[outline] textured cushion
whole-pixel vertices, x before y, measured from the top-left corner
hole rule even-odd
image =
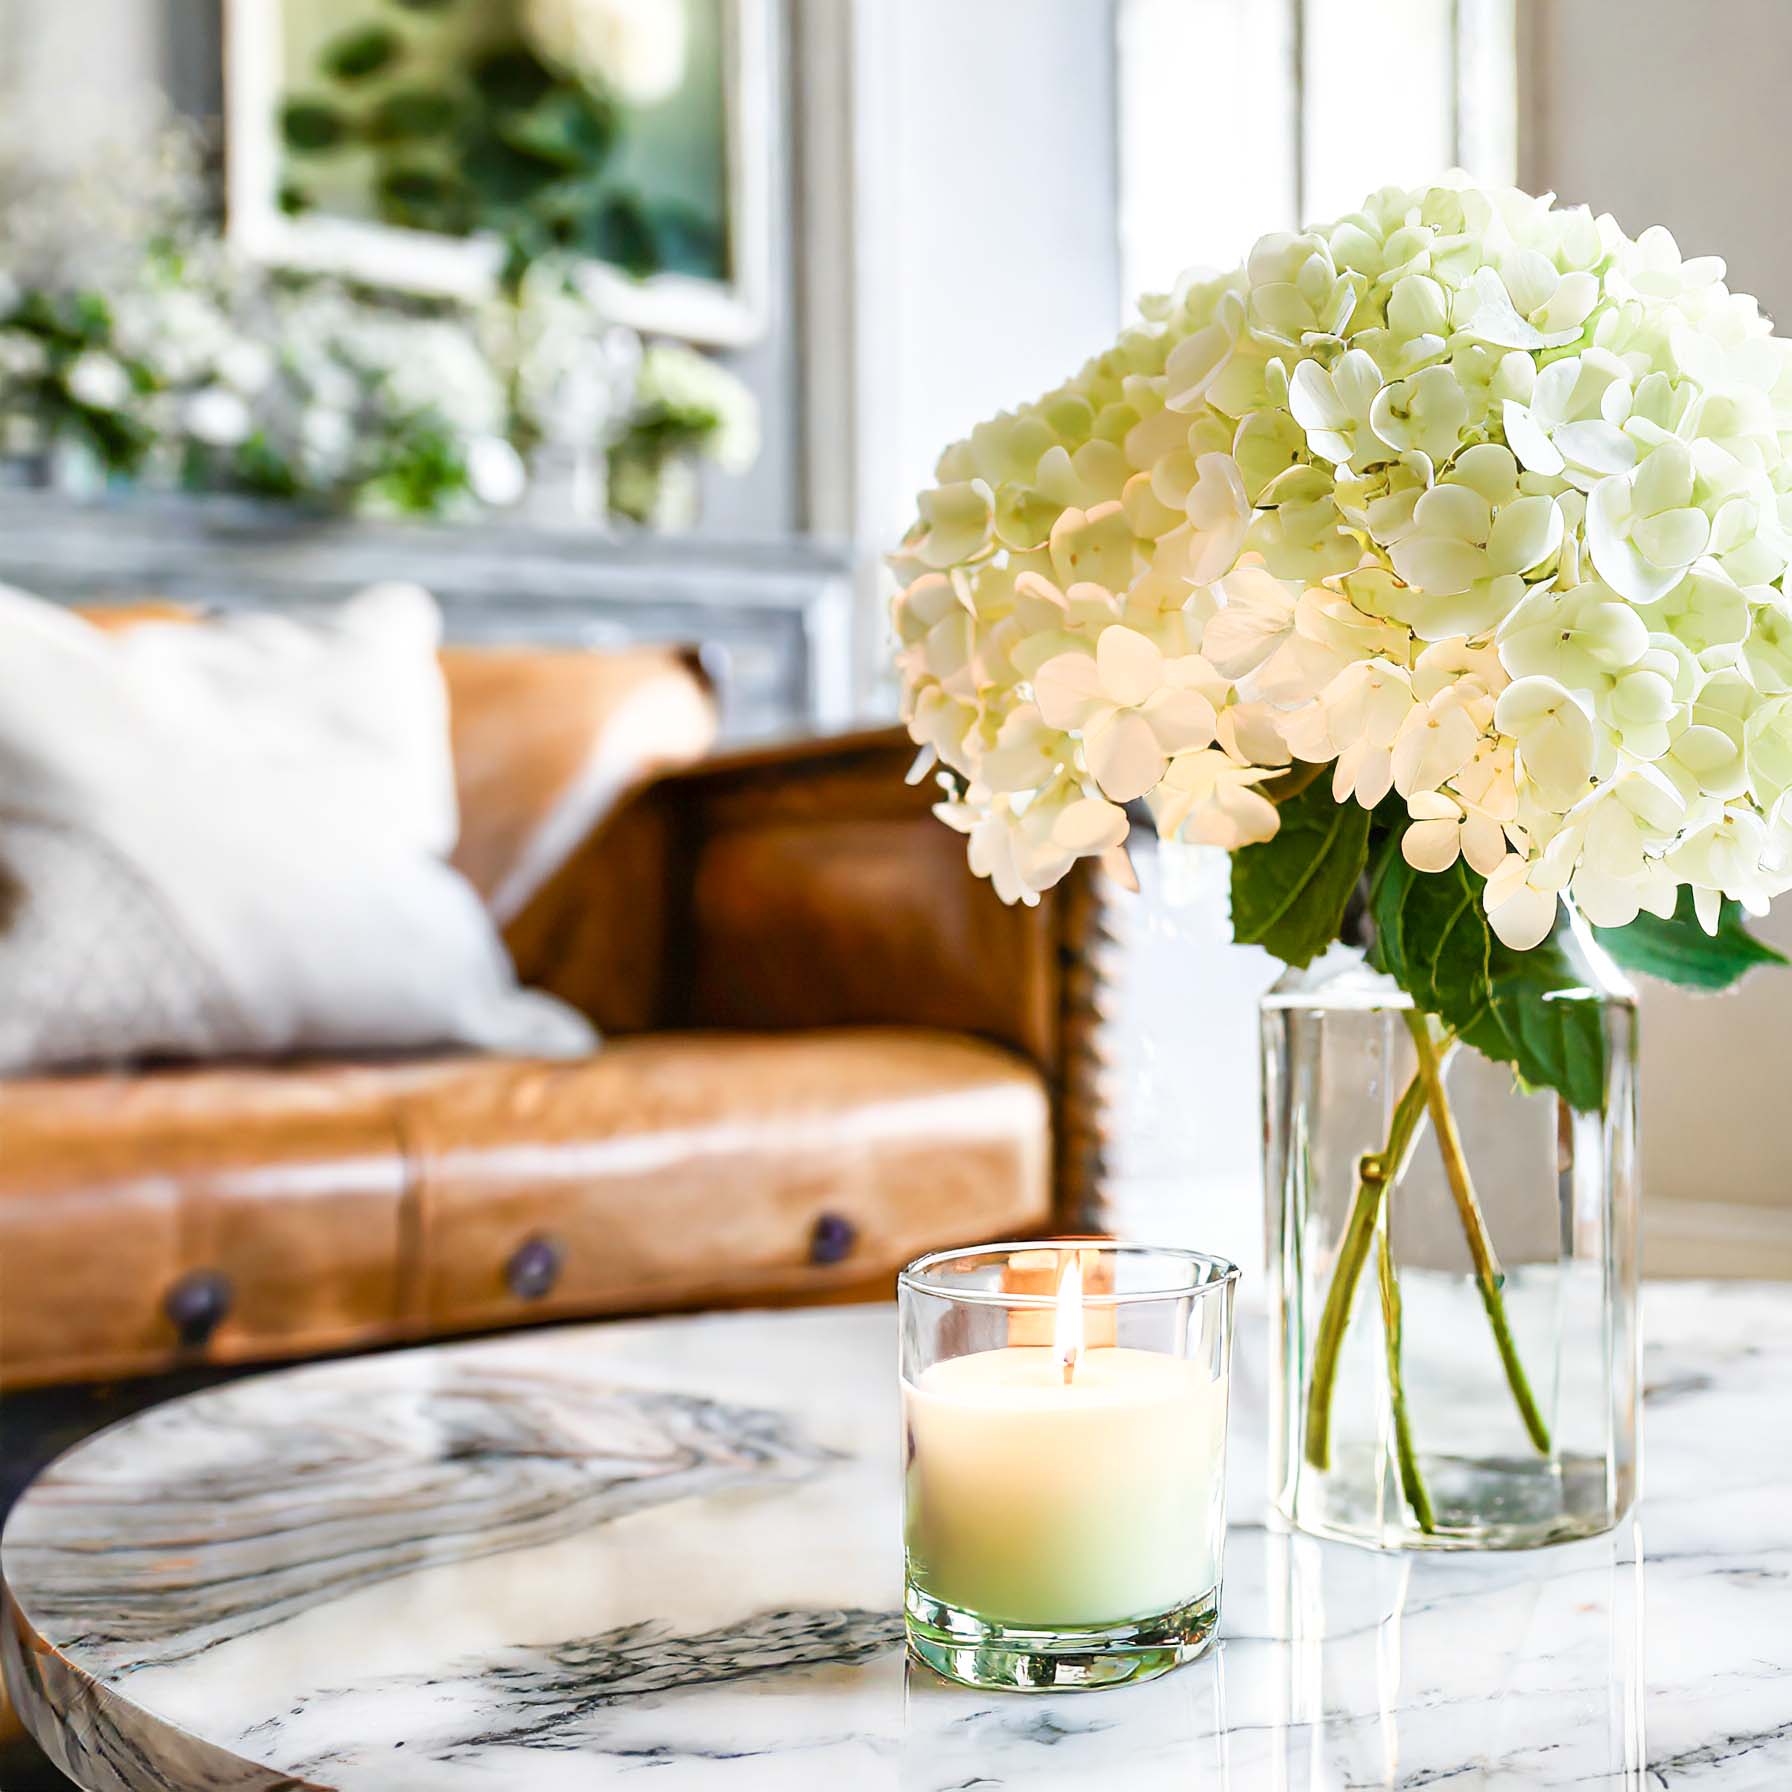
[[[0,1073],[102,1061],[471,1045],[522,1053],[579,1054],[592,1046],[590,1029],[565,1006],[521,990],[475,891],[443,861],[457,834],[456,805],[433,603],[414,587],[378,587],[317,620],[252,615],[196,626],[151,622],[110,634],[59,608],[0,587],[0,857],[11,891],[11,922],[0,939]]]
[[[0,941],[0,1069],[79,1063],[140,1042],[170,1057],[204,1056],[215,1041],[247,1030],[229,987],[158,899],[154,888],[130,861],[92,832],[0,812],[0,853],[8,886],[4,936]]]

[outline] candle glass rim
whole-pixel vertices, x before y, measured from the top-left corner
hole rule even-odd
[[[923,1254],[898,1271],[898,1290],[972,1304],[1008,1308],[1056,1309],[1057,1295],[962,1287],[927,1279],[932,1271],[954,1261],[1047,1249],[1107,1252],[1117,1256],[1166,1258],[1198,1266],[1204,1273],[1199,1281],[1150,1288],[1083,1293],[1084,1307],[1113,1308],[1162,1301],[1203,1297],[1233,1286],[1242,1275],[1237,1265],[1220,1256],[1182,1247],[1109,1240],[1075,1238],[1007,1241],[942,1249]]]

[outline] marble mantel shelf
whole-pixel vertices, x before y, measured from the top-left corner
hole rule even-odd
[[[877,1308],[626,1324],[374,1358],[237,1383],[145,1413],[66,1455],[14,1511],[0,1553],[9,1593],[2,1653],[25,1717],[82,1786],[216,1792],[327,1787],[349,1792],[549,1791],[636,1782],[657,1789],[1189,1788],[1470,1787],[1784,1788],[1792,1783],[1792,1290],[1664,1284],[1647,1289],[1646,1502],[1614,1536],[1529,1555],[1400,1558],[1274,1535],[1262,1526],[1261,1321],[1245,1321],[1235,1393],[1230,1536],[1221,1647],[1198,1663],[1143,1687],[1070,1696],[973,1696],[906,1668],[899,1644],[893,1316]]]
[[[639,640],[702,642],[721,689],[726,732],[735,741],[844,723],[853,716],[854,559],[843,545],[807,537],[729,540],[545,526],[519,520],[438,524],[345,517],[243,499],[123,492],[84,502],[56,492],[0,488],[0,580],[64,602],[104,602],[158,595],[219,607],[274,607],[326,601],[382,579],[415,580],[437,595],[450,637],[462,641],[535,642],[604,646]]]

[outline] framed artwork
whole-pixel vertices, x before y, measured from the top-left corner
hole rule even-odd
[[[769,246],[769,146],[772,128],[767,0],[225,0],[227,232],[255,259],[409,293],[476,300],[509,269],[547,253],[569,255],[608,316],[640,330],[724,346],[747,342],[762,331]]]

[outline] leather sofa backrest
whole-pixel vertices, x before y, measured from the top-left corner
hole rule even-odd
[[[624,793],[656,773],[695,761],[713,745],[717,722],[715,702],[692,651],[667,645],[598,650],[451,646],[441,655],[449,692],[453,751],[461,808],[461,833],[452,861],[479,891],[501,927],[509,922]]]
[[[642,645],[611,649],[448,645],[440,655],[449,696],[451,740],[461,814],[454,864],[479,892],[501,927],[508,923],[624,793],[655,774],[700,759],[714,742],[718,720],[714,696],[693,649],[674,645]],[[201,621],[203,614],[176,602],[148,600],[135,603],[82,606],[80,613],[102,627],[127,627],[147,621]]]

